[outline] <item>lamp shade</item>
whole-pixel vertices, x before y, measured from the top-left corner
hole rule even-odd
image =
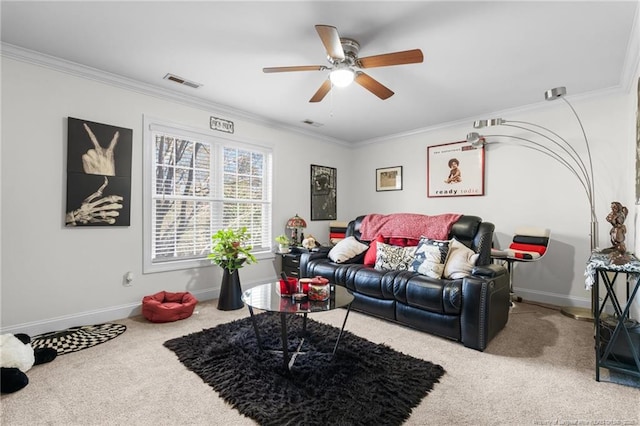
[[[305,228],[307,227],[306,221],[297,214],[294,217],[290,218],[287,222],[286,227],[290,229]]]

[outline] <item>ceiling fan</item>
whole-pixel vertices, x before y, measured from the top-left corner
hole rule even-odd
[[[308,102],[320,102],[330,90],[332,86],[344,87],[354,81],[384,101],[395,93],[362,71],[362,69],[423,62],[423,55],[421,49],[416,49],[377,55],[361,58],[357,57],[360,46],[358,42],[349,38],[341,38],[336,28],[328,25],[316,25],[315,27],[326,50],[329,66],[317,65],[274,67],[263,68],[263,73],[270,73],[300,71],[320,71],[331,70],[328,77]]]

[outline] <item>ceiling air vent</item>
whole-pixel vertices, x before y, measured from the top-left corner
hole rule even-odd
[[[321,123],[315,122],[309,119],[306,119],[302,121],[302,123],[307,124],[314,127],[320,127],[324,125]]]
[[[202,84],[201,84],[186,80],[173,74],[167,73],[164,77],[164,79],[172,81],[182,85],[188,86],[194,88],[198,88],[202,86]]]

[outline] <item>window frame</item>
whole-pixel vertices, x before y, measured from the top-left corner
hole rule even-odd
[[[155,168],[155,144],[154,133],[159,132],[165,132],[172,135],[209,143],[218,152],[222,152],[224,147],[244,149],[251,151],[263,153],[266,157],[266,169],[264,187],[266,192],[265,197],[260,203],[267,205],[268,213],[263,224],[263,248],[253,252],[257,259],[262,259],[273,257],[270,246],[266,241],[270,242],[272,238],[273,190],[273,148],[265,144],[252,143],[213,134],[203,129],[193,128],[166,120],[145,115],[143,119],[143,268],[143,274],[204,267],[211,266],[211,261],[205,257],[200,257],[185,259],[165,260],[161,262],[153,262],[153,227],[155,223],[153,215]],[[211,178],[221,183],[223,172],[222,160],[218,159],[215,164],[211,164]],[[224,199],[221,193],[217,198]]]

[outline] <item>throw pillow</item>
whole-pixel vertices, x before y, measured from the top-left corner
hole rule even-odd
[[[368,250],[366,252],[364,259],[364,265],[370,266],[374,266],[376,261],[377,255],[377,243],[384,243],[384,239],[382,235],[378,235],[376,239],[370,242]]]
[[[374,268],[380,270],[386,271],[399,270],[408,270],[410,265],[413,260],[416,247],[402,247],[389,245],[381,242],[377,242],[377,254]]]
[[[328,256],[334,263],[346,263],[353,258],[354,258],[367,250],[368,246],[360,242],[354,237],[350,236],[337,243],[329,252]]]
[[[471,272],[477,261],[479,254],[474,252],[473,250],[454,238],[449,247],[449,255],[446,262],[443,274],[445,278],[456,279],[462,278],[471,274]]]
[[[442,277],[449,250],[450,241],[434,240],[429,238],[423,237],[416,248],[415,257],[410,266],[410,270],[434,278],[438,279]]]

